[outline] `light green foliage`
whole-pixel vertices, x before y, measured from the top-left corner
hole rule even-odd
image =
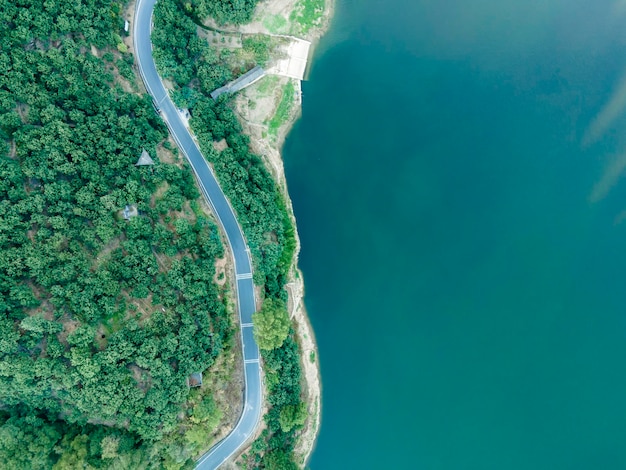
[[[291,14],[290,19],[293,24],[294,33],[301,33],[305,34],[312,28],[320,26],[322,17],[325,7],[325,0],[299,0]]]
[[[280,101],[274,115],[268,124],[268,131],[271,137],[276,139],[278,131],[285,123],[288,119],[292,110],[295,98],[295,90],[293,82],[290,79],[285,86],[284,86]]]
[[[254,54],[254,57],[257,64],[264,67],[270,58],[270,53],[273,48],[272,39],[270,36],[262,34],[253,35],[247,36],[242,40],[242,44],[244,51],[248,51]]]
[[[63,446],[67,449],[52,468],[54,470],[70,470],[82,468],[87,468],[88,444],[90,438],[86,435],[80,435],[70,439],[68,435],[63,440]]]
[[[222,411],[216,406],[215,402],[211,396],[204,396],[202,400],[193,408],[190,420],[195,423],[204,423],[204,427],[207,428],[214,429],[220,421],[222,417]]]
[[[257,90],[260,94],[265,96],[269,94],[273,89],[276,85],[279,79],[279,77],[275,75],[266,75],[256,84]]]
[[[289,28],[288,23],[284,16],[278,14],[274,15],[267,15],[263,20],[263,24],[271,34],[283,34],[287,32]]]
[[[118,451],[120,442],[118,437],[108,435],[103,438],[101,442],[101,448],[102,450],[101,455],[102,459],[111,459],[119,457]]]
[[[283,343],[289,332],[291,325],[288,313],[284,304],[282,301],[267,298],[263,303],[263,305],[259,312],[253,314],[252,318],[254,326],[254,336],[260,348],[269,350],[279,348]]]
[[[204,446],[208,443],[209,437],[213,430],[213,428],[205,426],[204,423],[200,425],[195,425],[191,427],[185,432],[184,439],[188,444],[197,448]]]
[[[133,469],[160,468],[162,460],[161,454],[166,449],[159,444],[151,449],[146,445],[139,442],[135,436],[123,430],[116,430],[101,426],[88,425],[84,426],[71,425],[48,416],[35,414],[16,408],[9,413],[0,411],[0,466],[7,469],[40,470],[116,468]]]
[[[306,404],[302,402],[297,405],[289,405],[282,408],[280,412],[279,419],[280,426],[283,432],[288,433],[293,429],[302,427],[306,421],[307,413]]]
[[[13,416],[5,421],[0,417],[0,461],[2,465],[19,469],[46,469],[51,467],[53,461],[51,453],[62,436],[55,427],[50,425],[44,420],[35,416],[20,417]]]

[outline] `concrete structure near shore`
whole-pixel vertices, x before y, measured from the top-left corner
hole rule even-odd
[[[311,42],[290,36],[275,36],[288,40],[288,43],[283,45],[281,49],[283,58],[276,60],[273,66],[265,70],[258,65],[235,80],[211,92],[210,96],[215,100],[223,94],[231,94],[239,91],[245,88],[259,80],[266,75],[275,75],[282,76],[302,81],[305,75]]]
[[[226,93],[231,94],[236,92],[250,85],[265,76],[266,74],[265,70],[258,65],[235,80],[213,91],[210,95],[215,100],[221,95]]]
[[[278,60],[275,65],[267,70],[268,74],[283,76],[299,80],[304,79],[311,42],[305,40],[292,37],[288,37],[290,41],[283,49],[286,58]]]

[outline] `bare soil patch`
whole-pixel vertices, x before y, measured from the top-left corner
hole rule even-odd
[[[157,148],[157,156],[159,160],[164,163],[173,164],[181,168],[182,168],[184,164],[180,153],[175,154],[173,150],[177,148],[176,144],[172,137],[168,134],[167,142],[169,142],[170,149],[165,148],[161,143]]]
[[[67,337],[79,327],[81,323],[77,321],[69,319],[67,315],[60,321],[63,323],[64,330],[58,333],[58,338],[61,343],[68,346]]]
[[[225,257],[215,260],[215,270],[216,272],[213,280],[216,285],[220,286],[225,286],[227,279],[226,272],[228,268],[228,259]]]
[[[120,247],[121,242],[120,238],[115,238],[105,245],[101,250],[96,257],[96,267],[107,261],[113,251]]]
[[[282,157],[280,149],[288,132],[300,115],[300,82],[294,79],[295,94],[296,98],[283,122],[278,128],[275,137],[269,133],[269,123],[277,111],[285,88],[288,81],[293,80],[284,77],[267,76],[241,92],[234,98],[235,110],[246,133],[251,137],[251,149],[262,157],[267,167],[288,200]]]
[[[228,148],[228,145],[225,138],[221,140],[216,142],[213,142],[213,146],[215,149],[216,150],[220,152]]]

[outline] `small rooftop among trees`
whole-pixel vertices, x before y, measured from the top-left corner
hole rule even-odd
[[[122,211],[122,215],[125,220],[129,220],[133,217],[139,216],[138,215],[138,210],[136,206],[134,205],[126,205],[124,209]]]
[[[202,384],[202,373],[200,372],[193,372],[188,378],[188,386],[191,387],[200,387]]]
[[[153,160],[145,149],[143,149],[140,157],[135,165],[138,166],[154,165],[154,161]]]

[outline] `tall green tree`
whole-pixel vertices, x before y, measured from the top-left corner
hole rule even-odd
[[[255,339],[260,348],[270,350],[280,348],[289,334],[291,323],[285,304],[280,300],[268,298],[263,303],[262,308],[252,316]]]

